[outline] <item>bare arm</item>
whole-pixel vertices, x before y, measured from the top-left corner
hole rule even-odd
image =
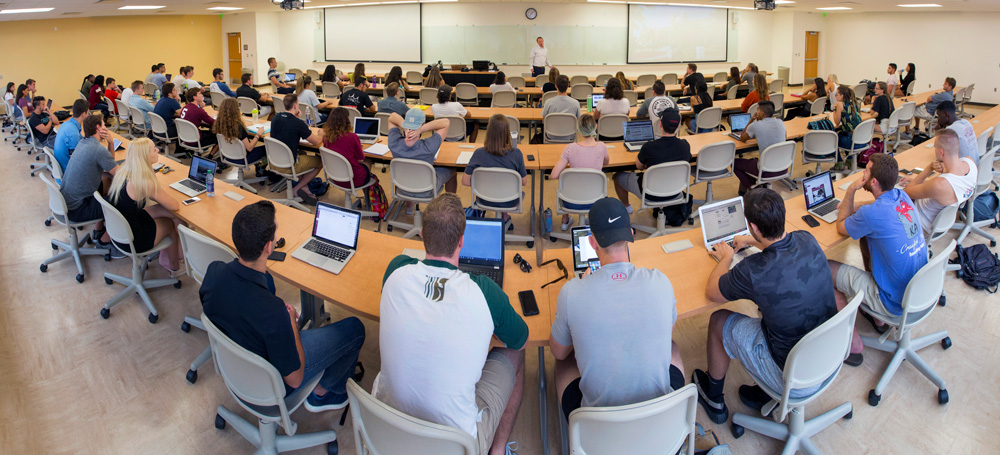
[[[320,129],[312,129],[312,133],[307,140],[307,141],[314,146],[320,146],[322,143],[322,134]]]
[[[841,203],[839,209],[838,218],[836,224],[838,233],[845,236],[849,235],[846,228],[845,222],[847,218],[854,214],[855,210],[855,205],[854,201],[857,190],[861,188],[864,184],[869,175],[867,170],[866,170],[863,177],[857,180],[848,187],[844,199]]]
[[[558,179],[561,172],[565,169],[568,164],[567,160],[561,157],[560,158],[553,168],[550,175],[550,179]],[[605,164],[607,164],[607,157],[605,160]]]
[[[157,185],[156,192],[150,197],[156,202],[164,208],[172,212],[179,210],[180,206],[177,200],[172,197],[165,189],[162,185]]]
[[[956,203],[957,199],[949,184],[945,179],[936,178],[926,182],[912,183],[905,188],[905,192],[909,195],[912,200],[925,199],[933,199],[941,205],[947,206]],[[925,174],[930,169],[925,169]]]
[[[469,174],[463,173],[462,180],[462,184],[465,186],[471,186],[471,174]]]
[[[424,132],[430,131],[441,136],[442,138],[446,137],[448,128],[449,130],[450,122],[446,119],[437,119],[430,122],[426,123],[421,127],[419,131],[421,134]]]
[[[392,113],[388,120],[391,129],[393,127],[402,129],[401,126],[403,119],[398,113]]]
[[[734,252],[727,242],[721,242],[714,245],[714,250],[710,253],[718,259],[718,263],[711,273],[706,286],[706,298],[715,303],[725,303],[729,301],[723,296],[719,287],[719,279],[728,272],[733,258]]]
[[[573,345],[565,346],[561,344],[556,341],[550,336],[549,342],[549,346],[552,352],[554,357],[558,360],[565,360],[573,351]]]

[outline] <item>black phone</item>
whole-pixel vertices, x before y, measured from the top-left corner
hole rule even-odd
[[[527,158],[529,162],[534,161],[535,161],[535,159],[534,155],[528,153]]]
[[[899,173],[905,174],[907,175],[911,175],[912,173],[911,171],[903,168],[899,168]]]
[[[522,309],[523,316],[539,315],[539,309],[534,294],[532,290],[527,290],[525,291],[520,291],[518,294]]]
[[[286,253],[284,252],[274,251],[268,256],[268,260],[280,261],[284,261],[286,257]]]
[[[807,214],[803,216],[802,217],[803,221],[805,221],[809,226],[814,228],[820,226],[820,223],[811,215]]]

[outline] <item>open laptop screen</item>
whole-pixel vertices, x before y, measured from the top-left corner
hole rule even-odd
[[[317,204],[314,222],[313,236],[329,242],[353,249],[356,249],[361,217],[361,213],[321,202]]]
[[[704,237],[708,247],[720,241],[747,231],[747,224],[744,215],[742,198],[737,197],[709,207],[704,207],[699,209]]]
[[[503,223],[501,219],[468,218],[466,222],[466,227],[464,233],[464,243],[459,255],[459,263],[482,265],[497,265],[502,263],[504,250],[504,236]]]
[[[190,169],[189,170],[189,178],[198,182],[205,183],[207,176],[207,172],[212,171],[215,175],[217,163],[213,161],[206,160],[199,157],[193,157]]]
[[[379,135],[380,119],[376,118],[355,117],[354,122],[354,130],[355,134],[377,136]]]
[[[832,182],[832,178],[830,172],[826,172],[803,180],[803,189],[807,208],[811,208],[826,201],[834,196],[834,192]]]
[[[624,137],[624,142],[635,142],[650,141],[654,139],[653,134],[653,130],[651,121],[631,121],[623,123]]]
[[[594,106],[596,106],[598,102],[604,98],[604,94],[593,94],[592,97],[592,102]]]
[[[285,74],[285,82],[294,82],[296,77],[295,73],[292,73],[290,72]]]
[[[745,130],[749,123],[751,118],[750,114],[747,113],[743,114],[735,114],[730,116],[730,123],[732,131],[736,132]]]

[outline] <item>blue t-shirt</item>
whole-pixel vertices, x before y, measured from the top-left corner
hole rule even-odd
[[[901,301],[910,280],[920,268],[928,263],[925,239],[914,204],[905,192],[895,188],[883,194],[872,204],[861,206],[856,213],[845,220],[845,227],[849,235],[854,239],[866,237],[871,256],[872,274],[877,284],[883,305],[894,315],[902,314]]]
[[[162,90],[162,88],[163,84],[167,82],[167,79],[165,75],[160,73],[156,73],[152,78],[151,82],[157,86],[158,88]]]
[[[172,137],[175,135],[176,128],[174,124],[174,118],[177,111],[181,109],[181,105],[176,99],[165,97],[159,100],[154,107],[153,112],[163,118],[166,124],[168,131]]]
[[[220,92],[228,96],[233,98],[238,97],[229,87],[225,82],[214,82],[210,85],[214,87]]]
[[[59,163],[62,170],[65,171],[69,161],[71,154],[76,147],[81,138],[81,126],[74,117],[62,124],[58,130],[53,151],[56,158]]]

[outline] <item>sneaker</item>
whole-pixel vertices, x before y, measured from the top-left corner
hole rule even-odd
[[[108,249],[110,254],[111,259],[121,259],[127,256],[124,252],[121,251],[117,248],[113,247],[111,241],[104,243],[99,241],[98,239],[97,244],[98,248]]]
[[[862,353],[852,353],[844,360],[844,364],[849,366],[856,367],[860,366],[863,362],[864,358]]]
[[[304,189],[300,189],[297,193],[298,197],[302,199],[304,205],[311,206],[315,206],[317,203],[317,198]]]
[[[695,369],[692,375],[692,382],[696,385],[699,394],[698,400],[710,420],[716,424],[723,424],[728,420],[729,412],[724,400],[724,395],[719,397],[718,401],[711,400],[704,391],[707,386],[709,381],[709,377],[707,373],[701,370]]]
[[[633,213],[633,209],[631,205],[632,204],[630,204],[626,206],[626,209],[627,213],[631,215]]]
[[[342,394],[337,394],[332,392],[328,392],[324,396],[319,397],[314,393],[310,393],[305,403],[305,406],[308,411],[315,413],[331,410],[337,410],[345,408],[348,404],[348,396],[346,393]]]
[[[567,231],[569,228],[571,224],[572,223],[561,223],[560,227],[561,231]]]
[[[739,388],[739,396],[742,403],[747,406],[758,411],[759,411],[768,403],[773,399],[758,385],[741,385]]]

